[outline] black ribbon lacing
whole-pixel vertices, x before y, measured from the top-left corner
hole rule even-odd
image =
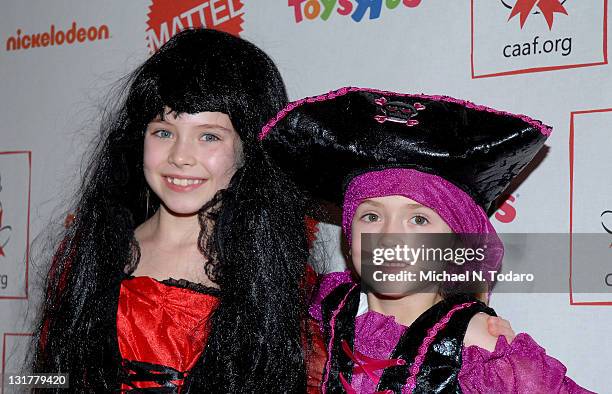
[[[122,390],[122,392],[133,394],[141,393],[152,394],[160,394],[177,393],[183,380],[188,373],[182,372],[167,366],[139,361],[128,360],[124,359],[122,365],[128,373],[123,378],[121,382],[131,388],[128,390]],[[153,382],[157,383],[160,387],[140,388],[135,386],[134,382]],[[179,385],[174,381],[180,381]]]

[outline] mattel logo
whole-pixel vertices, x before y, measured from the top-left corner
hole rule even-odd
[[[73,22],[70,28],[65,30],[57,29],[55,25],[51,24],[48,32],[30,34],[24,33],[21,29],[17,29],[16,34],[8,38],[6,42],[6,51],[24,50],[43,47],[67,45],[89,41],[105,40],[109,39],[109,29],[107,25],[94,26],[88,27],[78,27],[76,22]]]
[[[237,36],[242,32],[243,13],[242,9],[243,5],[241,0],[219,0],[215,1],[189,0],[176,1],[158,0],[153,0],[148,17],[146,37],[150,52],[155,52],[175,34],[187,28],[201,27],[224,31]]]
[[[582,1],[578,0],[471,0],[472,60],[472,78],[496,77],[500,76],[607,64],[607,0]]]

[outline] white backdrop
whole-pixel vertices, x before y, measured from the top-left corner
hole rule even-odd
[[[204,24],[231,31],[257,44],[273,57],[283,74],[291,99],[313,95],[345,85],[363,86],[407,92],[450,95],[512,112],[524,113],[554,126],[546,158],[492,220],[499,232],[604,233],[612,226],[612,184],[612,80],[607,58],[607,20],[611,14],[606,0],[538,0],[544,10],[558,2],[565,12],[542,12],[539,8],[523,9],[523,27],[520,14],[508,19],[517,0],[290,0],[286,1],[210,0],[85,0],[6,0],[0,14],[0,326],[3,371],[14,371],[30,330],[24,315],[37,301],[36,286],[38,274],[27,261],[29,243],[61,210],[61,202],[70,194],[78,180],[81,156],[96,130],[100,106],[113,83],[140,63],[177,28]],[[558,262],[560,269],[568,272],[568,291],[561,294],[496,294],[491,305],[512,324],[517,332],[526,331],[568,367],[568,375],[591,390],[612,393],[612,333],[612,293],[590,295],[569,293],[570,258]],[[337,228],[327,227],[322,232],[337,237]],[[589,270],[587,265],[576,263],[571,270]],[[610,247],[610,269],[612,273],[612,251]],[[339,255],[334,263],[343,264]]]

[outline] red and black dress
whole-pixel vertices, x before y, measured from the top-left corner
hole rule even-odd
[[[122,369],[121,392],[132,393],[180,393],[184,378],[200,356],[206,344],[210,328],[208,324],[209,317],[219,303],[219,290],[183,280],[170,279],[161,281],[148,277],[129,277],[121,281],[117,311],[117,339]]]

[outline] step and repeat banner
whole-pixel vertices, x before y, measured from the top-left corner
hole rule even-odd
[[[0,20],[0,336],[2,371],[17,371],[30,338],[31,318],[40,294],[41,271],[32,250],[41,231],[66,219],[65,204],[79,182],[82,156],[95,138],[101,113],[115,84],[180,30],[196,25],[227,31],[256,43],[274,59],[283,74],[290,97],[296,99],[349,85],[414,93],[443,94],[540,119],[553,127],[553,133],[537,163],[520,185],[512,188],[491,220],[501,233],[562,233],[553,265],[565,282],[561,290],[550,293],[493,294],[490,304],[520,332],[529,332],[550,354],[564,362],[571,377],[585,387],[600,392],[612,392],[612,212],[612,69],[608,63],[608,19],[611,15],[607,0],[190,0],[11,0],[3,2]],[[338,226],[320,223],[318,248],[325,244],[326,269],[342,270],[345,263],[340,247]],[[598,234],[597,263],[580,254],[572,234]],[[597,291],[575,291],[584,277],[600,285]]]

